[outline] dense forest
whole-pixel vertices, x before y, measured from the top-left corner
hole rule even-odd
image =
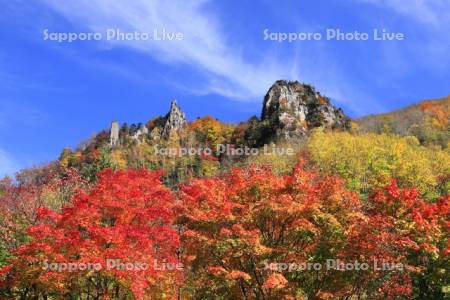
[[[139,124],[121,124],[116,135],[110,130],[103,130],[74,149],[64,149],[59,158],[50,164],[23,170],[14,177],[0,180],[0,299],[197,299],[443,299],[450,289],[449,262],[450,165],[449,130],[450,98],[427,101],[391,113],[350,120],[310,87],[288,83],[289,95],[282,94],[286,84],[282,82],[270,90],[265,99],[266,113],[237,124],[226,124],[209,115],[189,122],[174,103],[169,113]],[[301,114],[302,104],[309,113]]]

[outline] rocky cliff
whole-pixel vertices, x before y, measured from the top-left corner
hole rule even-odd
[[[261,121],[266,123],[266,125],[272,128],[277,138],[286,138],[286,139],[304,136],[308,130],[315,127],[338,128],[348,129],[350,125],[350,119],[343,113],[342,109],[336,107],[331,104],[329,98],[323,96],[310,85],[302,84],[297,81],[291,81],[279,80],[273,84],[267,93],[264,99]]]
[[[323,96],[311,86],[294,81],[279,80],[274,83],[268,91],[264,99],[261,119],[255,118],[247,122],[248,128],[245,134],[243,143],[257,147],[281,138],[285,139],[298,138],[307,134],[309,130],[315,127],[336,128],[346,129],[350,127],[350,120],[341,109],[332,105],[327,97]],[[118,122],[113,122],[110,132],[110,146],[117,146],[123,135],[128,136],[137,143],[141,143],[146,139],[154,140],[167,139],[172,132],[179,131],[185,127],[187,123],[185,114],[178,105],[173,99],[168,113],[163,117],[155,118],[145,126],[141,124],[137,126],[133,124],[128,128],[125,123],[120,132]]]
[[[177,131],[183,128],[187,123],[185,115],[181,110],[176,101],[177,100],[173,100],[169,111],[164,118],[159,116],[153,120],[154,126],[148,127],[140,123],[137,125],[132,123],[130,127],[125,123],[120,130],[118,121],[112,121],[109,133],[109,143],[111,147],[119,146],[121,143],[121,139],[127,138],[140,144],[146,139],[157,140],[161,138],[168,138],[171,132]]]
[[[164,126],[162,130],[162,135],[163,137],[167,137],[169,136],[171,132],[179,130],[185,126],[187,122],[186,119],[184,112],[182,112],[175,99],[171,103],[170,111],[168,113],[165,117],[166,120]]]
[[[111,124],[110,135],[110,145],[111,147],[118,146],[119,142],[119,124],[117,121],[113,121]]]

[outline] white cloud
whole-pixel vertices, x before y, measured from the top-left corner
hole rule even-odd
[[[217,21],[217,16],[208,13],[205,9],[206,1],[173,1],[169,2],[140,0],[131,2],[121,1],[91,0],[69,1],[46,0],[52,7],[79,26],[86,24],[89,30],[99,30],[103,32],[106,28],[119,28],[125,31],[133,31],[153,33],[153,29],[165,30],[172,32],[182,32],[184,36],[184,41],[118,41],[116,45],[123,46],[147,53],[165,63],[176,64],[180,63],[190,65],[198,70],[209,80],[202,88],[207,92],[212,92],[227,96],[242,98],[260,97],[273,82],[290,74],[291,67],[287,63],[273,62],[271,58],[256,64],[251,64],[244,59],[237,49],[228,45],[230,39]]]
[[[360,1],[390,8],[394,10],[398,13],[413,18],[419,22],[434,26],[439,26],[445,23],[450,23],[450,2],[447,0],[407,0],[409,1],[401,0],[357,0]]]
[[[278,79],[298,80],[313,84],[319,91],[337,101],[339,105],[345,105],[358,114],[371,111],[376,104],[374,100],[357,86],[344,83],[350,82],[341,66],[330,60],[329,56],[320,54],[325,45],[304,51],[301,56],[297,53],[292,57],[287,55],[281,56],[276,50],[273,43],[267,42],[267,49],[249,49],[258,53],[257,57],[264,57],[257,62],[252,62],[244,58],[244,45],[236,44],[236,36],[232,36],[220,22],[220,17],[207,10],[210,1],[198,0],[190,1],[176,0],[168,2],[159,1],[137,0],[132,2],[100,0],[87,0],[71,1],[45,0],[55,11],[68,19],[81,31],[85,29],[104,32],[106,28],[119,28],[125,31],[151,32],[155,29],[164,29],[171,32],[182,32],[185,39],[181,42],[143,41],[124,41],[103,43],[104,47],[120,46],[145,53],[163,63],[170,65],[186,64],[197,74],[201,74],[202,78],[207,78],[204,82],[193,84],[180,81],[176,82],[173,78],[166,78],[166,81],[181,89],[188,90],[193,94],[203,95],[212,93],[234,99],[260,101],[270,86]],[[264,32],[260,32],[262,40]],[[57,32],[57,27],[51,29]]]
[[[448,54],[450,51],[450,35],[448,31],[450,27],[450,1],[446,0],[410,0],[406,1],[402,0],[355,0],[360,3],[367,3],[381,7],[391,11],[395,14],[402,16],[413,22],[410,27],[415,29],[411,36],[416,38],[418,42],[409,44],[410,57],[404,54],[403,55],[403,65],[410,64],[413,59],[415,64],[419,64],[433,72],[439,72],[446,71],[450,63],[450,58]],[[402,60],[402,57],[398,56],[397,62]],[[409,36],[405,37],[408,41]]]

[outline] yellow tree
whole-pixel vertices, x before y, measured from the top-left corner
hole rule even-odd
[[[396,178],[401,186],[415,186],[422,195],[429,199],[435,199],[442,193],[439,189],[442,184],[442,180],[450,171],[450,154],[446,151],[437,148],[421,146],[415,137],[402,137],[394,135],[367,133],[358,135],[345,132],[332,132],[326,133],[318,129],[312,135],[308,147],[312,160],[320,169],[332,173],[337,173],[346,179],[349,187],[360,192],[366,192],[370,189],[387,185],[391,177]]]

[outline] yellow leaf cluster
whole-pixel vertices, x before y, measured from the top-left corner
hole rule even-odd
[[[414,136],[402,137],[394,135],[369,133],[365,134],[354,134],[346,132],[325,132],[318,130],[312,134],[308,147],[313,162],[324,171],[337,174],[346,179],[349,187],[360,192],[366,192],[373,188],[379,187],[388,184],[391,178],[395,178],[401,186],[415,187],[424,196],[430,200],[439,196],[439,180],[450,173],[450,152],[436,147],[422,147]]]

